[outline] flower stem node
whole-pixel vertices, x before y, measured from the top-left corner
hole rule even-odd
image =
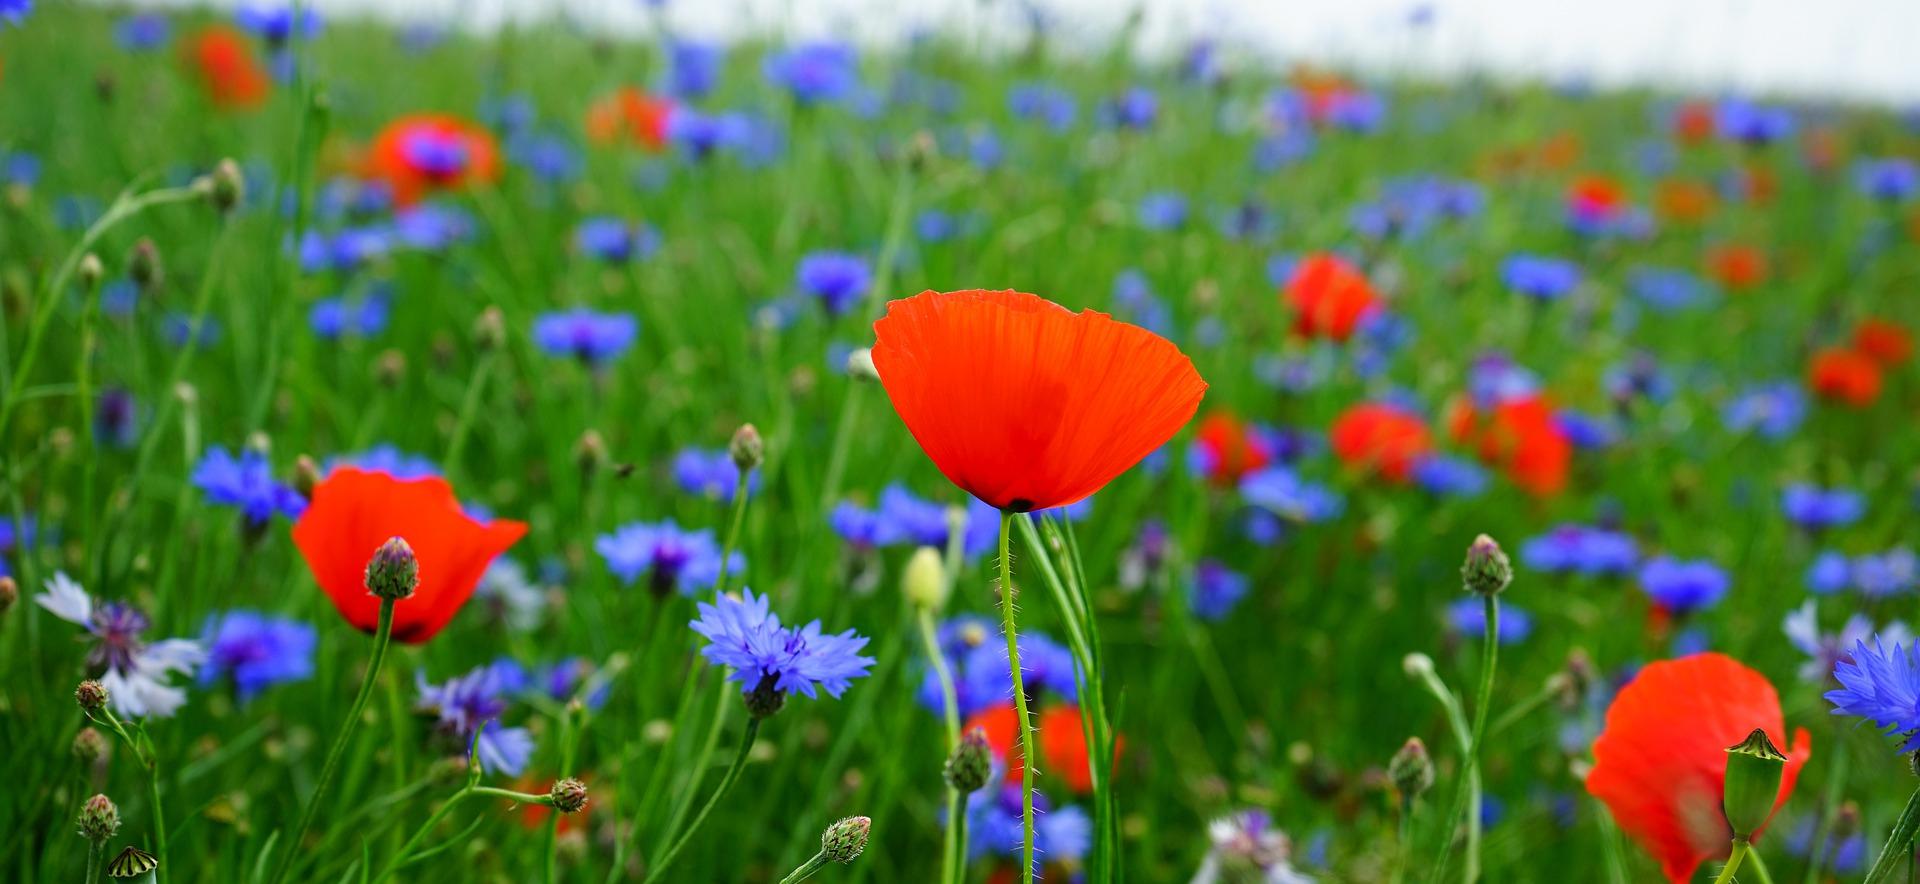
[[[1736,838],[1746,840],[1772,816],[1777,799],[1787,758],[1775,748],[1763,729],[1755,728],[1744,741],[1727,749],[1727,760],[1723,798],[1723,810]]]
[[[830,825],[822,835],[822,852],[827,860],[843,864],[850,863],[863,852],[870,834],[871,818],[863,816],[855,816],[842,819]]]
[[[584,809],[588,801],[588,790],[586,785],[578,779],[569,777],[553,782],[550,793],[554,808],[563,813],[575,813]]]
[[[735,467],[744,474],[759,467],[764,462],[764,442],[756,427],[751,422],[740,426],[731,439],[728,450],[730,458]]]
[[[902,579],[903,592],[914,606],[932,612],[938,612],[943,609],[947,600],[948,586],[941,554],[936,548],[923,546],[917,549],[907,563]]]
[[[1435,773],[1431,758],[1423,742],[1417,737],[1410,737],[1391,759],[1388,768],[1389,777],[1405,801],[1412,801],[1431,788],[1435,781]]]
[[[89,679],[80,682],[75,691],[76,700],[81,708],[89,713],[98,711],[104,708],[110,699],[108,690],[104,684],[97,680]]]
[[[1461,572],[1465,591],[1485,596],[1497,594],[1505,589],[1512,580],[1512,567],[1508,556],[1494,539],[1482,533],[1470,544]]]
[[[413,550],[403,537],[390,537],[375,551],[366,568],[365,583],[370,593],[384,600],[398,601],[412,596],[419,585],[419,566]]]
[[[102,843],[111,838],[120,828],[120,818],[118,810],[113,801],[103,794],[96,794],[87,800],[83,805],[77,819],[79,833],[90,841]]]
[[[975,727],[966,731],[945,763],[943,776],[948,785],[964,795],[982,789],[991,777],[992,751],[983,728]]]

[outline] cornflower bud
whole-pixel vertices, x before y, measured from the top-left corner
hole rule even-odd
[[[1467,591],[1482,595],[1494,595],[1505,589],[1512,579],[1512,567],[1509,559],[1496,541],[1486,534],[1481,534],[1471,544],[1461,571],[1464,587]]]
[[[737,469],[745,473],[757,468],[764,462],[764,443],[761,436],[752,423],[740,425],[730,441],[728,450],[730,458]]]
[[[1423,742],[1417,737],[1410,737],[1401,749],[1397,751],[1389,762],[1388,771],[1389,777],[1402,796],[1403,800],[1411,802],[1432,787],[1435,781],[1435,771],[1429,754]]]
[[[822,853],[827,860],[843,864],[850,863],[862,853],[868,841],[871,825],[871,818],[863,816],[843,818],[829,826],[822,835]]]
[[[879,381],[879,376],[871,355],[871,350],[867,348],[862,348],[851,351],[847,358],[846,367],[848,374],[856,380],[865,381]]]
[[[302,497],[310,501],[313,497],[315,489],[322,479],[317,463],[310,456],[303,454],[297,457],[294,466],[293,487]]]
[[[109,700],[109,692],[105,685],[98,680],[88,679],[80,682],[75,691],[76,700],[81,708],[88,712],[95,712],[105,707]]]
[[[944,764],[943,776],[948,785],[962,794],[969,794],[984,787],[991,776],[991,749],[983,728],[975,727],[967,730]]]
[[[76,269],[77,278],[82,289],[90,291],[99,285],[105,273],[104,267],[99,257],[91,252],[87,252],[80,260]]]
[[[109,748],[104,736],[99,730],[90,726],[81,728],[73,740],[72,750],[76,758],[84,764],[92,764],[105,755]]]
[[[574,813],[584,809],[588,801],[588,788],[583,782],[575,778],[566,778],[553,782],[549,793],[555,809],[563,813]]]
[[[116,805],[105,794],[95,794],[84,803],[77,819],[79,833],[90,841],[102,843],[111,838],[120,828],[120,818]]]
[[[375,551],[366,568],[365,583],[370,593],[384,600],[398,601],[412,596],[419,583],[418,561],[412,549],[405,539],[395,536],[386,541]]]
[[[474,343],[480,350],[485,351],[496,349],[504,344],[506,333],[503,313],[496,305],[485,308],[475,322],[473,330]]]
[[[0,614],[4,614],[18,599],[19,592],[17,582],[10,576],[0,576]]]
[[[164,277],[159,250],[154,242],[149,238],[144,237],[136,242],[128,261],[128,275],[143,292],[151,292],[159,286]]]
[[[203,179],[205,191],[211,204],[219,211],[224,213],[233,210],[245,197],[245,178],[239,166],[232,158],[221,159],[211,174]]]

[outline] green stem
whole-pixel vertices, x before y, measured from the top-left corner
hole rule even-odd
[[[1398,855],[1394,874],[1392,880],[1396,884],[1404,880],[1407,871],[1411,865],[1412,852],[1411,848],[1414,801],[1411,797],[1403,797],[1400,806],[1400,816],[1398,828],[1399,840],[1397,851]]]
[[[1476,701],[1468,760],[1469,769],[1478,775],[1498,655],[1499,604],[1496,594],[1488,593],[1484,597],[1485,624],[1482,667]],[[1477,881],[1481,872],[1482,808],[1483,797],[1480,778],[1469,781],[1468,831],[1465,882],[1471,884]]]
[[[960,743],[960,720],[957,704],[957,695],[950,672],[938,644],[933,612],[923,607],[918,612],[917,620],[930,665],[935,674],[941,690],[949,753],[953,752]],[[956,828],[963,823],[963,796],[949,784],[946,788],[949,815],[943,842],[940,882],[950,884],[955,881],[959,845]]]
[[[497,348],[482,355],[465,390],[457,420],[449,441],[446,455],[443,462],[450,473],[458,473],[460,460],[477,414],[479,403],[500,353]]]
[[[1734,879],[1734,873],[1740,866],[1748,850],[1748,842],[1743,839],[1735,838],[1732,843],[1732,847],[1729,859],[1715,879],[1713,884],[1730,884]]]
[[[80,354],[76,372],[76,380],[79,420],[83,429],[87,457],[83,458],[80,509],[82,537],[96,539],[93,503],[97,468],[100,458],[94,455],[98,452],[92,383],[92,355],[96,345],[96,327],[100,311],[98,279],[83,292],[85,305],[83,311]],[[90,578],[98,575],[90,565],[98,551],[98,543],[90,543],[86,573]]]
[[[157,758],[150,752],[146,761],[148,775],[148,783],[155,843],[154,855],[158,863],[154,872],[154,884],[164,884],[166,879],[167,833],[160,790],[160,777]]]
[[[1750,847],[1747,853],[1747,865],[1752,868],[1761,884],[1773,884],[1773,880],[1757,848]]]
[[[824,852],[819,852],[786,876],[782,878],[780,884],[795,884],[810,877],[820,869],[825,867],[828,861]]]
[[[104,841],[91,841],[88,849],[86,875],[84,879],[85,884],[93,884],[97,879],[104,845]]]
[[[741,743],[733,762],[714,791],[693,821],[662,857],[660,861],[652,866],[643,884],[650,884],[655,881],[668,869],[688,842],[731,789],[745,766],[762,720],[757,717],[751,717],[743,733]]]
[[[1905,806],[1880,854],[1866,876],[1863,884],[1877,884],[1892,875],[1902,860],[1912,855],[1912,845],[1916,832],[1920,830],[1920,790],[1916,790]]]
[[[350,708],[349,714],[336,735],[320,774],[302,812],[299,822],[287,841],[282,857],[270,882],[277,884],[286,880],[305,835],[313,823],[322,797],[338,769],[376,683],[378,674],[390,643],[391,637],[395,600],[382,599],[372,655],[362,684]]]
[[[1010,569],[1010,539],[1013,513],[1002,511],[999,537],[1001,607],[1016,709],[1023,768],[1021,780],[1022,808],[1022,880],[1028,884],[1034,880],[1034,834],[1033,783],[1039,774],[1033,749],[1033,737],[1020,662],[1015,621],[1015,601]]]
[[[429,816],[425,822],[413,833],[389,862],[385,870],[374,880],[374,884],[380,884],[385,881],[404,865],[405,861],[413,852],[431,833],[440,822],[465,798],[473,793],[473,787],[467,786],[456,792]]]
[[[732,512],[727,533],[723,542],[719,573],[715,583],[714,591],[716,599],[726,591],[731,571],[732,557],[737,546],[750,496],[748,489],[749,469],[738,469]]]

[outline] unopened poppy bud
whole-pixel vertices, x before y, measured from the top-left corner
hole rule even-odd
[[[297,457],[294,465],[293,488],[304,498],[311,501],[315,490],[322,478],[316,463],[310,456],[303,454]]]
[[[564,778],[553,783],[550,790],[550,795],[555,809],[563,813],[574,813],[584,809],[588,801],[588,788],[582,781],[574,778]]]
[[[75,757],[84,764],[93,764],[107,753],[108,745],[103,734],[93,727],[84,727],[76,735],[72,744],[72,750]]]
[[[1389,777],[1405,801],[1412,801],[1432,787],[1435,781],[1435,773],[1431,758],[1423,742],[1417,737],[1410,737],[1391,759],[1388,766]]]
[[[1786,758],[1773,745],[1763,729],[1755,728],[1744,741],[1727,749],[1727,759],[1723,796],[1723,810],[1736,839],[1749,839],[1772,815],[1781,784]]]
[[[879,381],[879,376],[870,351],[867,347],[851,351],[847,357],[846,366],[847,373],[856,380],[867,381]]]
[[[98,286],[104,276],[105,271],[102,262],[95,253],[87,252],[79,261],[76,272],[78,281],[83,289],[90,290]]]
[[[4,614],[18,600],[18,585],[12,577],[0,575],[0,614]]]
[[[740,426],[730,441],[728,450],[730,459],[737,469],[743,474],[759,467],[764,462],[764,442],[756,427],[751,422]]]
[[[79,833],[88,840],[98,843],[104,842],[112,837],[120,828],[120,817],[116,805],[105,794],[96,794],[87,800],[83,805],[77,819]]]
[[[503,313],[497,306],[489,306],[483,310],[475,322],[473,330],[474,343],[480,350],[485,351],[496,349],[504,344],[506,335]]]
[[[225,212],[232,211],[245,197],[245,183],[244,176],[238,164],[231,157],[221,160],[210,175],[206,177],[206,190],[209,201],[218,211]]]
[[[765,719],[777,714],[784,706],[787,694],[776,687],[777,680],[775,676],[765,674],[753,689],[744,695],[744,702],[750,714],[756,719]]]
[[[129,277],[143,291],[150,292],[157,288],[163,279],[163,272],[159,250],[151,239],[144,237],[137,241],[129,257],[127,268]]]
[[[983,728],[976,727],[968,729],[945,763],[943,776],[948,785],[962,794],[969,794],[982,788],[991,777],[992,753]]]
[[[944,608],[947,598],[947,585],[943,562],[939,551],[932,547],[923,546],[918,548],[908,561],[902,579],[903,592],[912,604],[925,610],[937,612]]]
[[[844,864],[851,862],[863,852],[870,834],[871,818],[863,816],[843,818],[827,827],[822,837],[822,854],[830,861]]]
[[[80,682],[75,691],[76,700],[80,708],[88,712],[98,711],[104,707],[110,699],[108,690],[104,684],[98,680],[88,679]]]
[[[382,599],[395,601],[405,599],[414,594],[419,582],[418,562],[412,549],[405,539],[395,536],[386,541],[375,551],[366,568],[365,583],[370,593]]]
[[[1471,544],[1461,571],[1464,587],[1467,591],[1482,595],[1494,595],[1505,589],[1512,579],[1512,568],[1509,558],[1494,539],[1482,533]]]

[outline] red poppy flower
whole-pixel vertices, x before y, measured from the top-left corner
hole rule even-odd
[[[1759,673],[1722,654],[1706,653],[1647,665],[1615,698],[1606,715],[1605,728],[1593,746],[1595,763],[1585,782],[1589,792],[1608,806],[1619,825],[1659,860],[1670,882],[1687,882],[1701,862],[1728,854],[1732,834],[1721,809],[1727,748],[1740,742],[1755,728],[1763,728],[1776,746],[1789,747],[1776,689]],[[1794,736],[1775,809],[1786,801],[1811,750],[1806,729],[1797,729]]]
[[[1019,742],[1019,722],[1016,708],[1010,701],[978,711],[965,721],[961,732],[966,733],[978,728],[982,731],[987,744],[993,755],[1005,762],[1005,778],[1008,783],[1021,781],[1024,769],[1023,758],[1011,751]]]
[[[663,98],[655,98],[635,87],[624,87],[594,103],[587,113],[586,127],[589,138],[597,143],[610,144],[624,141],[653,150],[660,150],[666,146],[668,121],[674,108],[674,102]]]
[[[1627,206],[1626,194],[1617,182],[1603,176],[1584,176],[1574,181],[1566,195],[1567,209],[1578,218],[1596,221],[1610,218]]]
[[[1703,220],[1711,213],[1715,202],[1715,195],[1710,187],[1698,181],[1676,179],[1659,183],[1655,197],[1656,208],[1661,217],[1674,222],[1691,223]]]
[[[1404,482],[1410,477],[1414,464],[1432,450],[1431,434],[1424,421],[1416,415],[1390,405],[1377,403],[1363,403],[1348,408],[1332,425],[1329,434],[1332,450],[1343,463],[1367,472],[1377,472],[1395,481]]]
[[[199,30],[183,44],[182,54],[185,62],[199,80],[210,100],[216,107],[231,110],[245,110],[257,107],[265,100],[270,90],[271,80],[255,57],[247,40],[234,29],[214,24]]]
[[[1039,742],[1038,753],[1043,760],[1042,782],[1060,781],[1076,793],[1091,793],[1093,786],[1081,710],[1075,705],[1057,705],[1038,711],[1035,732]],[[1018,743],[1018,721],[1015,707],[1009,702],[981,710],[966,721],[962,732],[978,727],[984,732],[989,749],[1005,763],[1005,782],[1016,783],[1023,778],[1024,766],[1018,752],[1013,751]],[[1116,761],[1123,748],[1123,743],[1116,735],[1115,748]]]
[[[405,116],[392,122],[378,135],[368,151],[365,171],[368,177],[384,180],[390,185],[397,203],[404,206],[413,204],[432,191],[459,189],[473,183],[493,182],[499,174],[498,150],[493,136],[481,126],[452,115],[428,113]]]
[[[1283,296],[1294,313],[1293,330],[1304,337],[1345,341],[1353,334],[1362,318],[1378,305],[1378,298],[1364,274],[1340,258],[1329,254],[1313,254],[1301,260],[1284,288]]]
[[[1011,291],[970,290],[947,293],[929,292],[890,302],[885,315],[874,324],[876,342],[871,352],[881,383],[910,433],[947,478],[975,497],[1004,511],[1022,512],[1066,505],[1086,498],[1160,446],[1191,419],[1207,387],[1186,356],[1165,338],[1094,311],[1075,313],[1035,295]]]
[[[1710,139],[1717,130],[1715,110],[1710,103],[1701,101],[1683,103],[1675,112],[1672,118],[1673,132],[1677,140],[1688,145],[1695,145],[1703,143]]]
[[[1455,440],[1473,446],[1482,460],[1500,467],[1516,485],[1538,496],[1553,495],[1564,488],[1572,457],[1572,444],[1553,417],[1551,405],[1543,396],[1525,396],[1504,400],[1484,415],[1464,396],[1451,405],[1448,416],[1449,431]]]
[[[1757,247],[1740,244],[1730,244],[1716,247],[1707,252],[1706,261],[1709,274],[1732,292],[1750,289],[1764,281],[1768,274],[1768,262],[1766,254]]]
[[[1906,361],[1912,355],[1914,346],[1912,334],[1900,325],[1885,320],[1869,317],[1856,326],[1853,338],[1853,349],[1886,367],[1894,367]]]
[[[1814,392],[1823,398],[1843,403],[1858,408],[1870,406],[1879,396],[1882,385],[1881,365],[1869,356],[1848,348],[1830,347],[1815,353],[1809,368],[1809,385]]]
[[[405,539],[418,559],[419,584],[413,595],[395,604],[392,634],[395,641],[423,643],[437,633],[467,601],[488,565],[526,533],[526,524],[509,520],[477,521],[464,512],[447,481],[437,477],[403,481],[385,473],[340,467],[315,486],[311,502],[292,530],[292,536],[316,580],[348,623],[368,633],[377,629],[380,601],[367,590],[364,580],[368,560],[380,545],[393,536]]]
[[[1202,466],[1208,479],[1217,485],[1232,486],[1247,474],[1264,468],[1272,462],[1273,456],[1269,443],[1237,416],[1227,412],[1215,412],[1201,421],[1196,436],[1196,443],[1203,456]]]
[[[526,804],[521,807],[520,822],[525,829],[538,829],[545,825],[549,816],[554,812],[551,807],[540,804]],[[560,814],[555,831],[563,834],[586,822],[586,818],[594,806],[590,803],[576,812]],[[532,794],[544,794],[549,790],[546,786],[532,779],[523,779],[512,784],[514,790]],[[589,779],[583,775],[581,779]]]

